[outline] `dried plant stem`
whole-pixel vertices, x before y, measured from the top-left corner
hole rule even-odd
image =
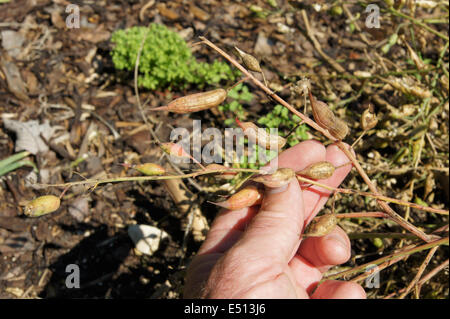
[[[344,213],[336,214],[336,218],[365,218],[369,217],[380,218],[389,218],[391,217],[387,214],[383,212],[356,212],[354,213]]]
[[[345,194],[352,194],[369,197],[384,201],[390,202],[401,205],[425,211],[446,215],[449,215],[449,211],[444,210],[420,205],[413,203],[393,198],[388,197],[383,195],[366,192],[349,189],[339,188],[332,187],[318,182],[301,176],[297,175],[297,179],[300,181],[315,185],[326,189],[332,191]],[[396,221],[389,213],[388,215],[395,221]]]
[[[372,182],[364,170],[353,155],[342,142],[333,137],[327,130],[321,127],[315,122],[300,112],[273,92],[266,86],[259,81],[234,59],[210,41],[204,37],[199,37],[203,42],[210,47],[215,50],[248,77],[253,83],[279,103],[285,107],[290,111],[299,117],[307,124],[324,135],[330,140],[337,143],[339,147],[347,156],[352,162],[358,172],[369,187],[372,192],[381,196]],[[432,238],[426,234],[409,222],[405,220],[384,202],[379,201],[381,208],[397,223],[404,228],[423,240],[429,242]]]
[[[420,290],[423,284],[425,283],[444,269],[449,266],[449,259],[448,259],[436,267],[421,279],[418,281],[417,285],[417,289],[416,296],[420,294]],[[395,295],[399,293],[403,293],[406,289],[407,288],[404,288],[397,292],[394,292],[383,298],[385,299],[389,299],[393,297]]]
[[[344,144],[340,140],[337,144],[339,148],[343,151],[352,162],[355,167],[360,175],[373,193],[372,196],[378,199],[378,203],[385,212],[398,224],[418,237],[427,242],[431,241],[431,237],[420,230],[412,224],[406,220],[397,213],[385,202],[382,195],[378,193],[377,189],[368,176],[357,160]],[[416,204],[409,203],[409,207],[420,206]],[[443,213],[448,215],[448,210]],[[397,203],[401,203],[397,199]]]
[[[406,288],[406,289],[399,297],[399,299],[404,299],[409,293],[413,287],[417,284],[430,261],[433,256],[439,247],[437,246],[436,246],[429,251],[425,259],[421,265],[413,280],[412,280]]]
[[[120,182],[138,181],[159,180],[163,180],[196,177],[202,175],[222,173],[233,172],[244,172],[257,173],[264,174],[265,172],[255,169],[227,168],[229,169],[217,170],[204,170],[191,173],[187,174],[175,175],[153,176],[122,177],[118,177],[106,179],[88,179],[81,181],[72,182],[56,184],[37,184],[35,185],[46,187],[70,187],[78,185],[94,185],[96,186],[102,184]]]
[[[350,239],[368,239],[381,238],[402,239],[414,239],[417,237],[416,236],[410,233],[350,233],[348,235]]]
[[[266,86],[258,80],[232,57],[201,35],[200,39],[207,45],[219,53],[244,74],[258,87],[265,92],[272,98],[292,112],[294,114],[301,118],[305,123],[321,133],[330,140],[337,143],[337,144],[352,162],[355,167],[372,192],[379,196],[378,191],[357,160],[342,142],[333,137],[327,130],[321,127],[315,122],[300,112],[273,92]],[[379,201],[381,208],[396,222],[401,226],[423,240],[428,242],[432,239],[429,236],[404,219],[389,207],[385,202]]]
[[[449,41],[449,38],[445,35],[435,30],[419,20],[416,19],[400,12],[391,7],[389,10],[392,14],[397,16],[409,20],[413,23],[421,27],[439,37],[447,41]]]
[[[379,265],[385,262],[402,257],[405,257],[415,253],[445,244],[449,245],[448,244],[450,238],[447,237],[435,240],[420,246],[410,245],[399,251],[370,262],[353,268],[349,270],[341,272],[340,273],[325,277],[323,280],[335,280],[340,278],[347,279],[351,276],[358,273],[365,271],[365,274],[353,280],[361,280],[365,278],[370,275],[378,269],[375,268],[370,271],[366,271],[371,265]]]
[[[416,295],[419,295],[422,285],[425,283],[437,274],[442,270],[449,266],[449,259],[447,259],[447,260],[432,270],[417,283]]]
[[[312,42],[316,50],[324,60],[326,60],[336,71],[340,73],[347,74],[346,70],[334,60],[324,53],[322,49],[320,44],[315,37],[310,27],[308,18],[305,10],[301,10],[302,17],[304,21],[307,35],[310,39]]]

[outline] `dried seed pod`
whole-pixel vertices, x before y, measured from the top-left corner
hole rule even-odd
[[[229,180],[233,179],[237,174],[237,172],[233,172],[232,171],[228,172],[225,172],[217,173],[216,178],[219,178]],[[226,170],[229,168],[227,167],[222,165],[216,164],[210,164],[205,167],[206,170]]]
[[[312,94],[310,90],[308,91],[311,104],[313,116],[317,124],[323,128],[327,129],[331,135],[340,140],[342,140],[348,133],[349,129],[345,122],[335,116],[331,110],[326,103],[317,100]]]
[[[432,92],[425,88],[420,86],[421,85],[410,77],[398,78],[392,77],[387,78],[382,80],[388,83],[394,88],[407,95],[413,95],[424,99],[429,98],[432,96]]]
[[[263,190],[258,187],[254,185],[249,185],[236,193],[224,202],[220,202],[216,203],[210,202],[211,203],[230,210],[238,210],[243,208],[261,204],[263,196]]]
[[[329,127],[328,130],[332,136],[333,136],[339,140],[343,140],[345,138],[349,131],[349,129],[345,122],[342,120],[336,117],[335,120],[334,125]]]
[[[192,94],[175,99],[166,106],[159,107],[151,109],[153,111],[167,111],[175,113],[183,114],[205,110],[219,105],[225,100],[227,96],[227,92],[223,89],[218,89],[210,91]]]
[[[311,83],[309,79],[305,77],[304,76],[301,80],[297,81],[295,85],[293,86],[292,91],[300,96],[306,96],[311,87]]]
[[[244,65],[248,70],[260,73],[262,73],[259,62],[255,57],[243,51],[236,47],[235,48],[235,49],[242,60]]]
[[[180,158],[188,158],[190,159],[197,164],[203,169],[205,169],[205,167],[198,161],[188,153],[184,150],[182,146],[171,142],[166,142],[168,143],[161,143],[160,148],[166,153],[171,156],[174,156]]]
[[[364,111],[361,117],[361,126],[365,132],[366,131],[369,130],[373,128],[377,125],[378,121],[376,114],[374,113],[374,109],[373,105],[369,102],[369,107]]]
[[[326,214],[321,216],[315,217],[306,228],[304,234],[303,232],[303,237],[319,237],[324,236],[328,234],[336,227],[337,223],[337,219],[335,214]]]
[[[426,66],[422,60],[421,60],[417,54],[409,45],[406,41],[404,41],[405,45],[406,45],[409,52],[411,58],[415,64],[418,69],[421,70],[425,69],[426,67]]]
[[[166,142],[168,143],[162,143],[161,145],[161,149],[166,153],[169,155],[178,157],[183,158],[191,158],[191,156],[185,151],[181,145],[170,142]]]
[[[322,161],[310,165],[304,169],[296,173],[312,179],[316,179],[318,180],[330,178],[334,173],[335,169],[334,165],[327,161]]]
[[[236,122],[243,131],[249,140],[257,144],[261,143],[265,144],[266,149],[275,149],[280,150],[286,143],[286,139],[280,136],[268,134],[264,128],[260,128],[251,122],[242,122],[236,117]]]
[[[335,119],[334,113],[331,110],[326,103],[323,102],[316,99],[312,94],[310,90],[308,91],[312,109],[313,116],[317,124],[322,127],[326,129],[330,128],[329,127],[334,125]]]
[[[268,174],[256,176],[257,177],[252,178],[253,181],[261,183],[270,188],[276,188],[281,187],[287,184],[291,181],[291,179],[295,177],[295,171],[290,168],[279,168],[272,174]]]
[[[160,175],[164,175],[166,172],[165,168],[160,165],[153,163],[144,163],[146,164],[141,164],[133,166],[134,169],[145,175],[152,176]]]
[[[60,198],[56,196],[52,195],[44,195],[46,196],[41,196],[27,203],[24,210],[24,215],[31,217],[37,217],[51,213],[57,210],[60,206]]]

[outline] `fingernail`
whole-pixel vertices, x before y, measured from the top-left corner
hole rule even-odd
[[[347,243],[343,237],[338,234],[334,233],[332,233],[327,236],[327,240],[331,240],[337,243],[345,249],[347,248]]]
[[[265,187],[265,194],[274,194],[281,193],[287,190],[289,183],[279,187],[275,188]]]

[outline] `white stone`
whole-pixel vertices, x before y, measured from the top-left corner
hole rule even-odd
[[[148,225],[130,225],[128,228],[128,234],[133,241],[137,250],[142,253],[148,255],[153,255],[159,248],[161,241],[169,237],[167,233],[155,227]]]

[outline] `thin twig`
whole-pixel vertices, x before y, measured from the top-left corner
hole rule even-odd
[[[438,246],[431,249],[430,250],[427,255],[420,267],[414,278],[406,288],[405,292],[402,293],[399,297],[399,299],[403,299],[408,295],[411,290],[417,283],[418,282],[430,261],[433,256],[439,247]]]
[[[445,35],[435,30],[424,23],[414,18],[400,12],[391,7],[389,10],[391,13],[395,15],[406,19],[423,28],[437,36],[447,41],[449,41],[449,38]]]
[[[397,258],[410,255],[414,253],[418,252],[438,246],[445,244],[448,244],[450,238],[446,237],[444,238],[438,239],[425,244],[424,245],[411,247],[411,246],[406,247],[400,251],[383,257],[376,260],[353,268],[349,270],[338,273],[324,278],[323,280],[333,280],[341,278],[346,278],[357,273],[365,271],[373,264],[378,265],[384,262]],[[374,267],[374,270],[366,272],[364,275],[367,277],[373,272],[376,271]],[[363,279],[362,277],[357,280]]]
[[[347,194],[351,194],[363,196],[370,197],[380,200],[414,208],[421,210],[445,215],[449,215],[449,211],[420,205],[413,203],[377,194],[366,192],[350,189],[341,188],[337,188],[323,184],[313,180],[297,175],[297,179],[300,181],[315,185],[326,189],[332,191]],[[387,214],[391,217],[393,216]]]
[[[196,177],[202,175],[213,174],[217,173],[238,172],[247,172],[264,174],[266,172],[256,169],[226,168],[228,169],[216,170],[203,170],[187,174],[177,175],[151,176],[124,177],[119,177],[104,179],[87,179],[83,181],[70,182],[66,183],[52,184],[42,184],[36,183],[37,186],[50,187],[70,187],[78,185],[96,185],[110,183],[121,182],[138,181],[159,180],[163,180],[185,178]]]
[[[300,112],[273,92],[266,86],[258,80],[232,57],[201,35],[200,39],[208,46],[215,50],[231,63],[243,73],[258,87],[268,94],[272,98],[302,119],[305,123],[321,133],[326,137],[333,142],[337,142],[338,147],[341,148],[346,155],[352,162],[355,167],[372,192],[378,195],[378,191],[357,160],[342,142],[333,137],[327,130],[321,127],[315,122]],[[432,239],[426,234],[404,219],[389,207],[385,202],[380,201],[378,202],[383,210],[390,215],[393,220],[401,226],[423,240],[428,242]]]

